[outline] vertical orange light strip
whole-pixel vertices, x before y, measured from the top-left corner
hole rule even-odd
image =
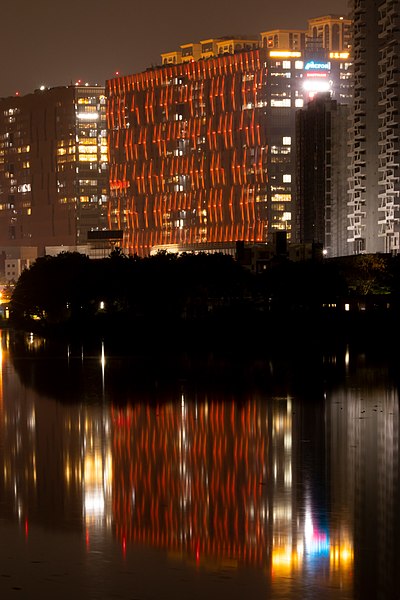
[[[215,185],[215,182],[214,167],[215,156],[214,151],[211,156],[210,171],[212,187],[216,186]]]

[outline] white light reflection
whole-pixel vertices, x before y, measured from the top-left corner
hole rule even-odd
[[[312,541],[313,535],[314,530],[312,520],[311,511],[309,506],[307,506],[306,509],[305,518],[304,531],[305,545],[307,549],[310,549]]]
[[[105,356],[104,341],[102,342],[101,353],[101,359],[102,379],[102,390],[104,396],[105,382]]]
[[[86,516],[101,517],[104,515],[105,507],[105,503],[104,498],[103,491],[104,490],[100,489],[85,493],[85,512]]]

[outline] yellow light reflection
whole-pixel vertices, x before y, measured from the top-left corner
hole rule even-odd
[[[353,562],[353,548],[349,542],[344,542],[341,544],[332,545],[330,549],[330,566],[332,570],[348,570],[352,568]]]
[[[0,406],[2,406],[3,402],[3,364],[5,356],[5,353],[3,349],[3,340],[2,338],[0,345]]]
[[[288,575],[293,569],[297,569],[301,567],[302,561],[302,553],[292,549],[290,545],[283,546],[274,548],[272,554],[272,564],[273,574],[277,576]]]

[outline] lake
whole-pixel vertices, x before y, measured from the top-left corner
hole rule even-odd
[[[107,347],[88,348],[52,344],[34,336],[1,331],[0,402],[0,598],[68,599],[73,598],[149,600],[154,599],[319,599],[399,599],[399,405],[396,360],[381,359],[379,353],[346,346],[329,353],[316,350],[296,356],[252,356],[243,348],[225,355],[169,356],[167,339],[147,358],[138,351],[130,356],[109,355]]]

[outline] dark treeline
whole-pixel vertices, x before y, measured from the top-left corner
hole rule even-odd
[[[115,250],[107,259],[93,260],[78,253],[63,253],[55,257],[38,258],[33,266],[23,272],[15,287],[10,304],[11,323],[17,327],[49,335],[80,337],[97,336],[122,341],[138,346],[143,344],[167,347],[175,342],[192,345],[204,343],[263,345],[291,336],[291,344],[300,337],[307,340],[319,338],[321,325],[328,328],[331,335],[338,335],[341,326],[348,331],[349,316],[344,314],[344,305],[351,303],[352,322],[356,323],[355,313],[361,307],[379,313],[380,320],[397,313],[400,276],[400,259],[383,255],[365,255],[340,259],[301,262],[279,261],[270,264],[263,272],[256,274],[245,268],[230,256],[219,254],[184,254],[180,256],[163,252],[149,258],[128,257]]]

